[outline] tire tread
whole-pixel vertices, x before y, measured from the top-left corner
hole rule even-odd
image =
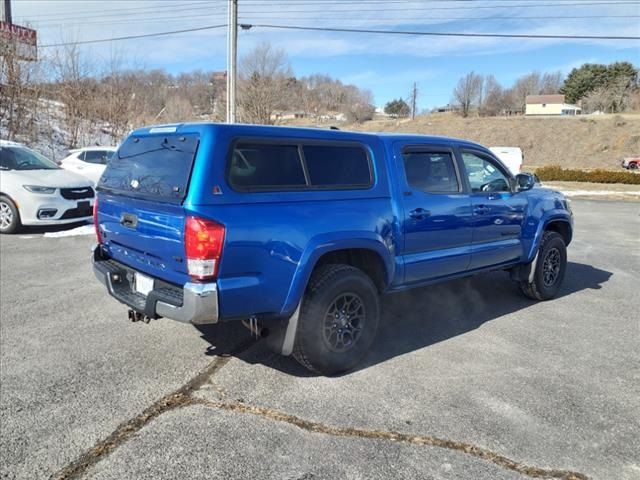
[[[302,307],[300,313],[301,319],[305,316],[313,303],[315,294],[324,288],[326,284],[330,283],[336,276],[350,272],[356,272],[361,273],[360,270],[350,265],[342,264],[330,264],[319,267],[312,275],[304,295]],[[314,373],[323,374],[311,361],[305,352],[303,342],[299,339],[297,334],[292,354],[292,356],[303,366]]]
[[[520,282],[520,289],[523,294],[527,297],[531,299],[541,301],[545,300],[543,295],[538,288],[536,279],[537,273],[536,271],[534,274],[534,281],[530,282],[526,281]],[[540,246],[538,252],[542,252],[548,242],[557,237],[562,238],[560,234],[556,232],[552,231],[544,231]],[[536,270],[538,267],[536,264]]]

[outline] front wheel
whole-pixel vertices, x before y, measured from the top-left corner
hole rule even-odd
[[[638,168],[638,164],[636,163],[629,163],[628,167],[630,170],[634,170]]]
[[[525,296],[535,300],[547,300],[555,297],[560,288],[565,274],[567,263],[567,259],[566,246],[561,235],[556,232],[546,231],[543,235],[533,276],[533,280],[530,283],[528,280],[520,283],[521,290]]]
[[[376,287],[369,276],[357,268],[342,264],[331,264],[320,267],[313,273],[303,299],[298,328],[293,354],[297,361],[310,370],[325,375],[330,375],[346,371],[354,367],[368,351],[375,337],[379,319],[379,296]]]
[[[9,234],[17,232],[21,226],[21,224],[18,210],[14,203],[7,196],[0,196],[0,233]]]

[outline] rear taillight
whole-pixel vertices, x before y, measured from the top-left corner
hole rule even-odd
[[[99,225],[98,220],[98,200],[97,196],[96,196],[93,207],[93,219],[95,230],[97,240],[98,244],[102,244],[102,236]]]
[[[225,227],[213,221],[191,216],[187,216],[185,222],[185,250],[187,261],[187,266],[188,274],[193,278],[201,280],[215,278],[217,274],[221,256],[225,233]]]

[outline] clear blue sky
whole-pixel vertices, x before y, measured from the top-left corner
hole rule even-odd
[[[239,56],[265,41],[285,50],[296,76],[324,73],[372,91],[378,106],[397,96],[407,97],[414,81],[418,83],[420,109],[448,103],[456,80],[471,70],[484,74],[493,74],[507,87],[519,76],[532,71],[561,71],[566,74],[574,67],[586,62],[606,63],[626,60],[640,66],[640,41],[499,39],[487,38],[427,37],[276,30],[257,27],[239,34]],[[444,32],[640,36],[640,0],[422,0],[239,0],[240,21],[244,23]],[[41,46],[66,40],[88,40],[150,33],[226,23],[226,0],[70,1],[58,0],[13,0],[14,23],[30,24],[38,29]],[[130,65],[147,68],[163,68],[173,73],[198,69],[225,70],[226,32],[224,28],[169,36],[96,44],[84,47],[94,58],[108,59],[114,51],[122,54]]]

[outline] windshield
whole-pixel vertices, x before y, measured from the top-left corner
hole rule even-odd
[[[19,146],[4,146],[0,148],[0,170],[51,170],[60,168],[52,161],[40,154],[27,148]]]

